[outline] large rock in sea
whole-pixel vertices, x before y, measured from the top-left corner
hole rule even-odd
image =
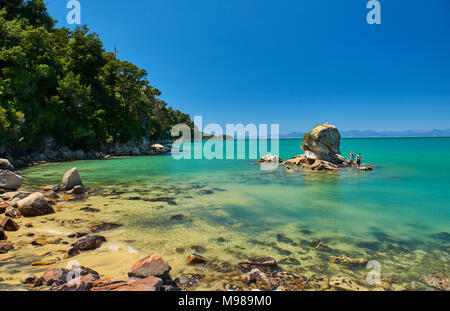
[[[40,192],[36,192],[17,202],[17,206],[21,214],[26,217],[32,217],[45,215],[54,213],[55,211],[45,199],[44,195]]]
[[[342,167],[349,166],[344,157],[340,155],[340,143],[341,135],[335,126],[325,123],[325,124],[317,126],[309,133],[305,134],[304,141],[301,145],[305,152],[282,163],[286,165],[299,166],[307,170],[316,171],[323,171],[338,170]]]
[[[10,161],[6,159],[0,158],[0,170],[5,170],[14,171],[14,167],[13,166],[10,162]]]
[[[341,157],[339,156],[340,152],[340,142],[341,136],[338,130],[335,126],[325,123],[314,128],[311,132],[306,134],[303,142],[302,147],[305,151],[305,155],[307,158],[326,161],[335,164],[339,164],[343,162]]]
[[[62,188],[65,190],[70,190],[74,188],[76,186],[81,186],[83,185],[77,168],[75,167],[66,172],[63,177],[62,180]]]
[[[0,170],[0,188],[2,189],[11,190],[15,191],[16,190],[20,187],[23,182],[23,178],[19,175],[9,170]]]

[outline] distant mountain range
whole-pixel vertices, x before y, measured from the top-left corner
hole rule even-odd
[[[442,130],[433,129],[435,130],[425,131],[410,130],[402,131],[387,131],[379,132],[368,130],[360,130],[340,131],[342,138],[398,138],[421,137],[450,137],[450,129]],[[305,133],[299,132],[294,132],[287,134],[280,134],[280,138],[303,138]]]

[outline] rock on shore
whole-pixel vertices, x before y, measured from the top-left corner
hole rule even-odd
[[[171,268],[169,264],[160,256],[156,254],[152,253],[145,257],[140,260],[131,267],[131,271],[128,273],[129,277],[136,277],[145,278],[150,276],[163,277],[167,276]]]
[[[55,211],[45,199],[44,195],[40,192],[36,192],[18,201],[17,204],[18,209],[23,216],[28,217],[32,217],[45,215],[54,213]]]

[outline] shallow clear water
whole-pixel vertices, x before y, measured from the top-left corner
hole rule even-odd
[[[367,271],[340,271],[338,266],[329,265],[327,257],[309,247],[310,241],[318,239],[327,243],[331,249],[329,254],[368,258],[381,261],[384,280],[403,283],[413,289],[422,287],[416,284],[422,274],[449,275],[448,260],[449,244],[448,235],[434,235],[450,231],[450,138],[423,139],[343,139],[341,145],[342,155],[362,152],[363,162],[378,166],[373,172],[360,172],[352,168],[328,173],[308,173],[301,171],[287,175],[283,168],[273,171],[263,171],[249,164],[253,160],[175,160],[170,156],[138,157],[56,164],[29,168],[22,171],[27,186],[41,186],[58,183],[66,170],[74,166],[78,167],[85,185],[106,190],[123,190],[127,193],[112,197],[91,197],[86,202],[70,203],[82,206],[88,203],[102,207],[100,215],[92,215],[97,220],[114,221],[124,225],[121,229],[109,233],[112,239],[125,243],[143,253],[158,252],[170,262],[178,272],[190,270],[185,264],[186,256],[195,251],[210,258],[219,258],[232,263],[251,256],[270,256],[282,261],[293,257],[298,263],[285,265],[286,269],[332,276],[339,272],[354,273],[362,278]],[[280,140],[280,157],[286,159],[301,153],[300,140]],[[169,219],[176,214],[184,214],[185,220]],[[165,201],[150,201],[156,198],[170,198]]]

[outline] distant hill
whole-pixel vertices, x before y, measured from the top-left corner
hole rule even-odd
[[[428,131],[417,131],[413,130],[399,131],[387,131],[379,132],[368,130],[360,130],[340,131],[342,138],[393,138],[400,137],[404,138],[415,137],[450,137],[450,129],[440,130],[435,129]],[[305,133],[299,132],[292,132],[288,134],[280,134],[280,138],[303,138]]]

